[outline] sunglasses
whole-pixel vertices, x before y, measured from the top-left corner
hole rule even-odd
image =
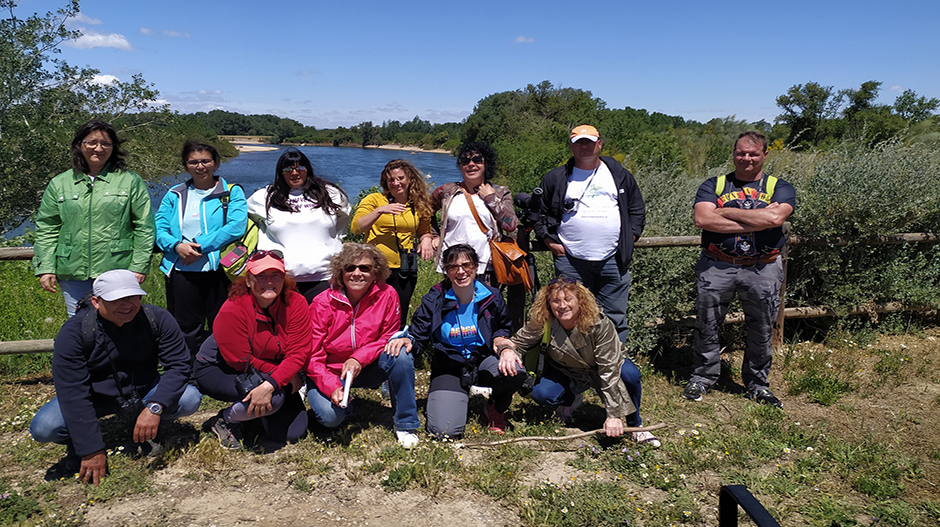
[[[484,164],[485,161],[483,156],[478,154],[474,156],[461,156],[458,160],[459,165],[466,165],[472,162],[476,164]]]
[[[373,266],[368,264],[364,264],[356,265],[351,264],[344,267],[344,272],[349,273],[354,272],[357,268],[361,272],[365,274],[371,273]]]
[[[579,281],[571,277],[565,275],[561,275],[548,282],[548,286],[559,283],[566,284],[575,284],[579,283]]]
[[[302,165],[286,167],[282,168],[282,174],[287,175],[291,174],[295,170],[299,173],[305,173],[308,169]]]
[[[248,261],[257,261],[262,259],[267,256],[271,256],[278,260],[283,261],[284,257],[283,253],[279,250],[256,250],[248,259]]]
[[[478,265],[471,262],[466,262],[462,264],[448,264],[444,266],[445,272],[452,272],[461,269],[466,273],[475,273]]]

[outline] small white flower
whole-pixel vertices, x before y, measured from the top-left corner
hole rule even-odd
[[[814,450],[814,448],[810,446],[806,448],[806,451],[811,452],[815,451]]]
[[[784,453],[790,453],[790,449],[786,447],[783,450]]]

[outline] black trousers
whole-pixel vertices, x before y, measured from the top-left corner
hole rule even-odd
[[[206,272],[194,272],[174,270],[166,278],[166,290],[167,308],[177,321],[183,333],[193,359],[203,342],[211,335],[215,317],[227,297],[230,282],[222,270]]]
[[[417,281],[417,273],[409,273],[403,276],[398,268],[391,268],[391,274],[386,282],[395,289],[399,296],[401,309],[401,319],[400,328],[406,324],[410,303],[416,287]]]

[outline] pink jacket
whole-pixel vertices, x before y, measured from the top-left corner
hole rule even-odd
[[[374,283],[354,309],[343,292],[331,288],[317,295],[309,306],[313,338],[312,353],[306,367],[308,376],[314,381],[321,392],[329,397],[335,390],[342,387],[340,376],[344,362],[353,357],[364,367],[377,360],[389,338],[400,328],[400,301],[396,291],[387,284]]]

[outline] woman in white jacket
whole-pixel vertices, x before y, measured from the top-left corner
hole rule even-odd
[[[278,158],[274,183],[255,192],[248,200],[248,214],[262,223],[258,244],[258,250],[279,250],[283,252],[286,270],[296,279],[298,289],[309,302],[320,292],[329,287],[330,271],[329,267],[330,257],[342,249],[342,240],[349,222],[350,208],[346,194],[339,187],[316,176],[308,157],[292,147]]]

